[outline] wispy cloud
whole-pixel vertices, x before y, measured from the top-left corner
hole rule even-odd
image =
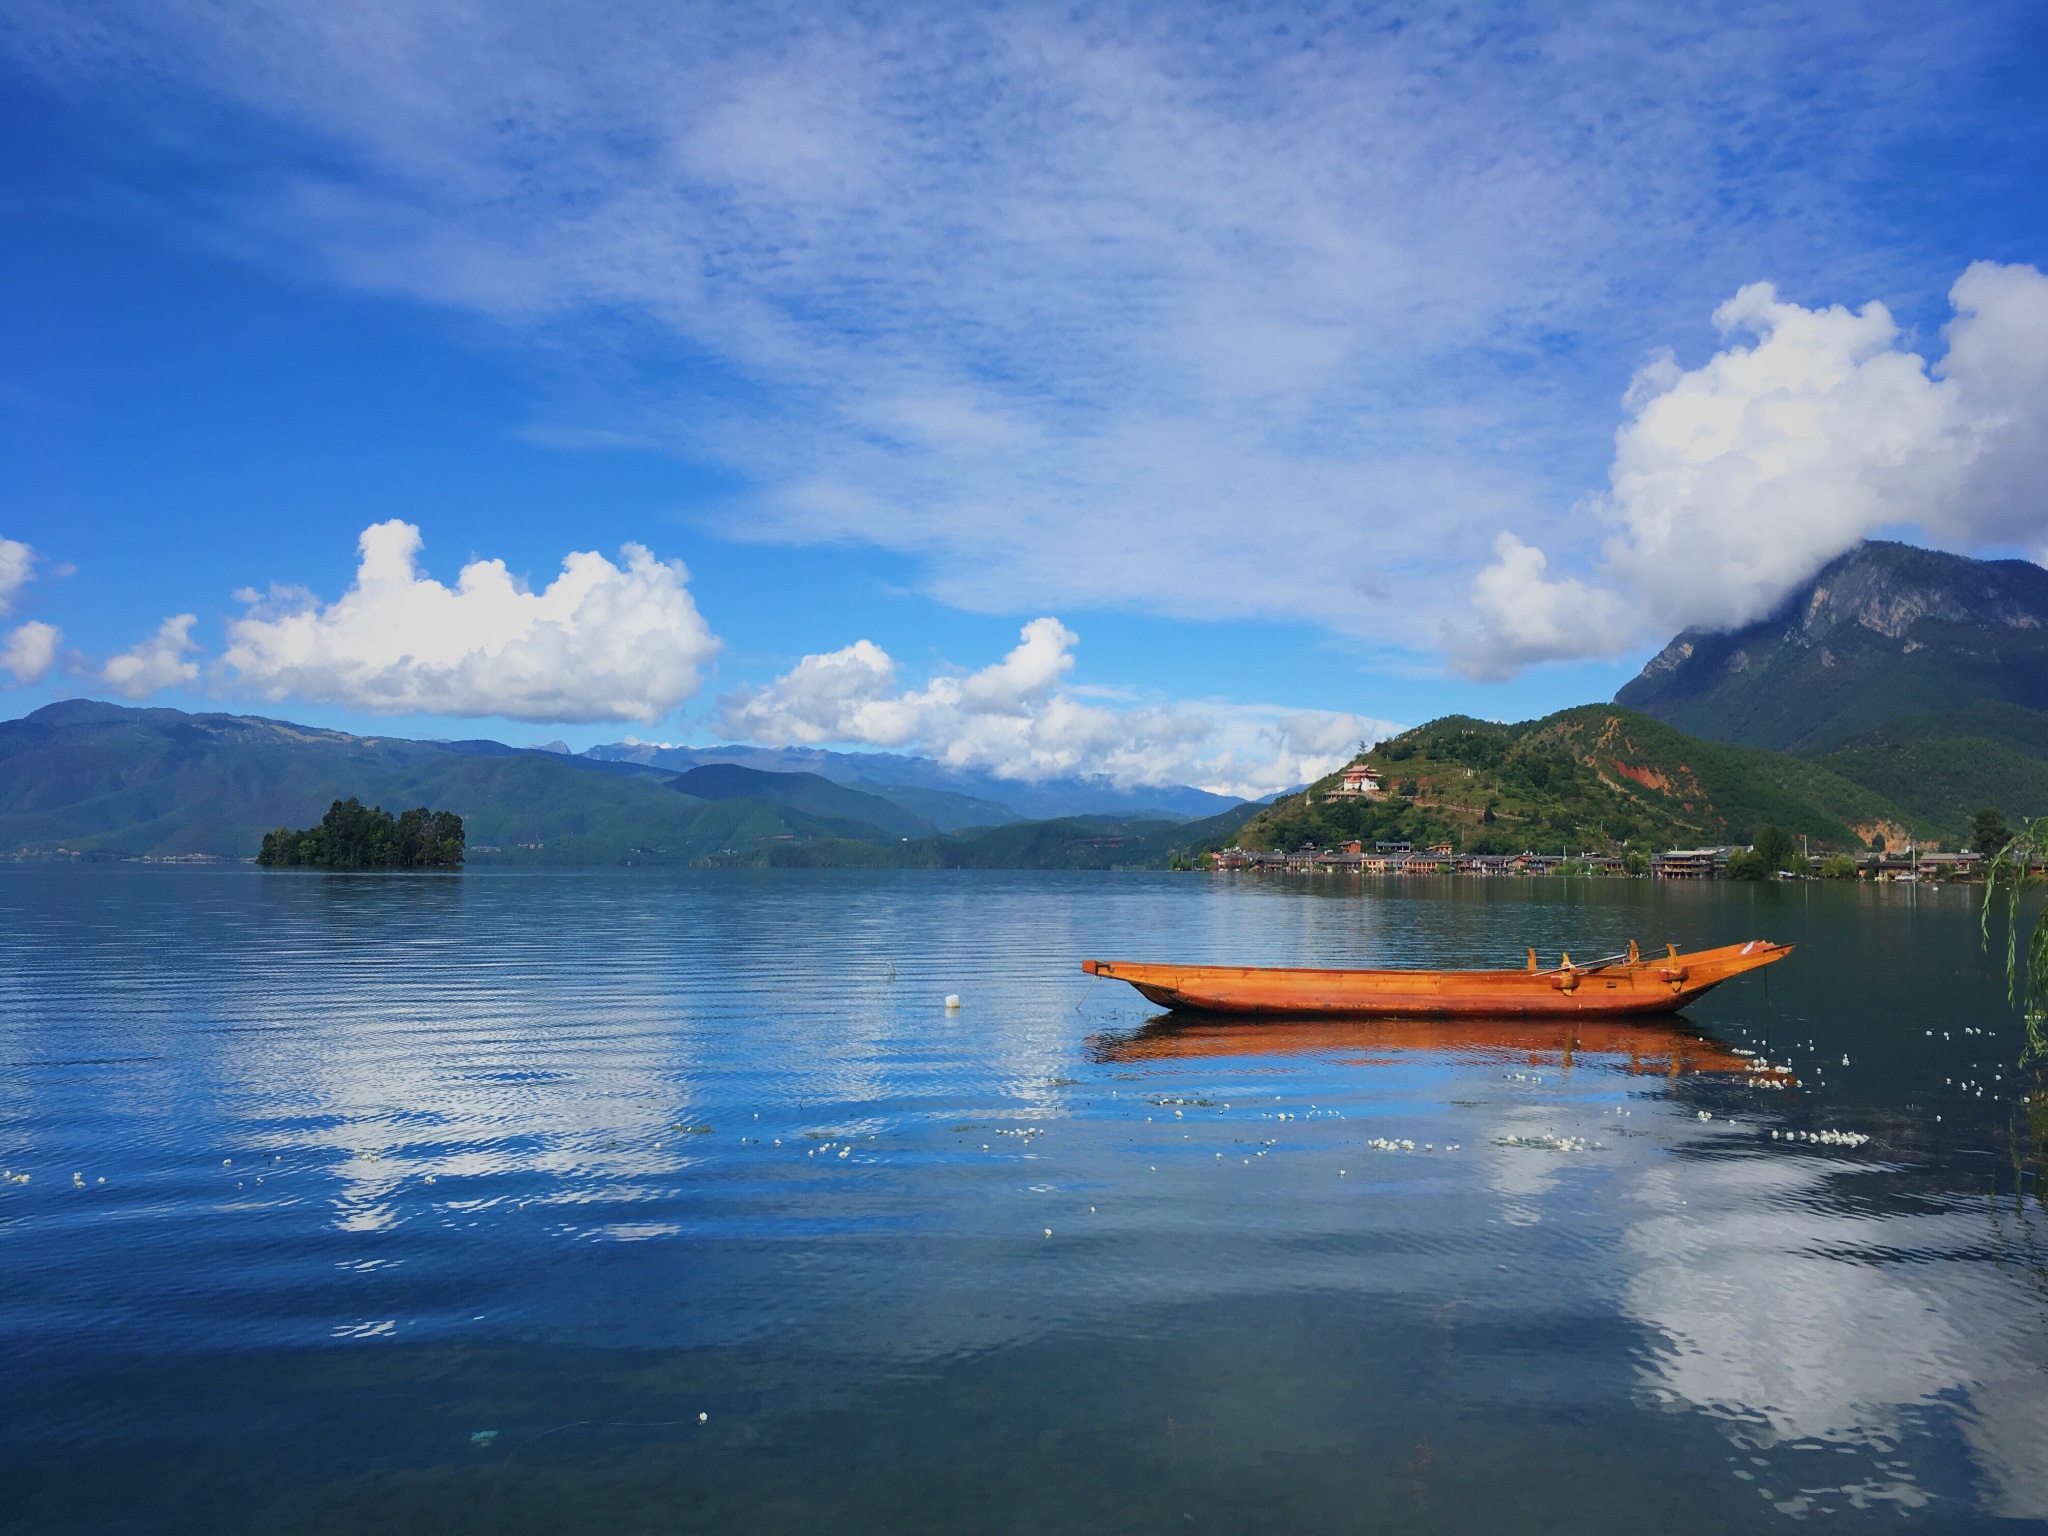
[[[643,389],[598,419],[543,423],[538,431],[628,436],[731,465],[753,486],[726,530],[766,541],[862,540],[924,556],[930,592],[977,609],[1112,605],[1191,615],[1277,615],[1429,648],[1504,526],[1541,548],[1584,537],[1570,510],[1599,472],[1614,390],[1648,346],[1686,334],[1719,298],[1761,275],[1828,292],[1910,289],[1895,238],[1853,199],[1902,138],[1965,109],[1950,80],[1994,51],[2012,13],[1989,6],[1869,24],[1840,8],[1763,7],[1723,19],[1669,7],[1287,9],[671,6],[583,10],[422,3],[327,9],[162,4],[20,10],[15,49],[68,88],[201,93],[290,127],[275,160],[206,204],[214,238],[347,283],[427,298],[570,336],[586,316],[629,317],[697,359],[692,381]]]
[[[845,744],[919,749],[948,764],[1027,781],[1074,776],[1103,777],[1125,787],[1188,784],[1253,798],[1325,775],[1350,759],[1361,741],[1372,742],[1399,728],[1387,722],[1338,711],[1307,711],[1197,703],[1103,706],[1067,683],[1080,637],[1053,617],[1042,617],[1023,626],[1018,645],[999,661],[966,675],[934,677],[921,688],[900,687],[896,660],[866,639],[832,653],[809,655],[766,687],[740,689],[721,698],[718,727],[727,737],[775,745]]]

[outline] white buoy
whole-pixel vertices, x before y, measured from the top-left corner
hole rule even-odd
[[[961,1006],[961,1001],[958,994],[948,994],[944,1001],[945,1008],[950,1011],[957,1011]]]

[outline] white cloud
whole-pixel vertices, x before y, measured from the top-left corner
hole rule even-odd
[[[1604,457],[1605,399],[1646,335],[1672,335],[1761,267],[1810,289],[1854,283],[1912,292],[1887,221],[1857,200],[1929,123],[1952,135],[1997,102],[1967,87],[1979,62],[2002,58],[2010,18],[1996,8],[1952,7],[1869,25],[1837,7],[1736,15],[1622,5],[1358,13],[1303,7],[620,6],[598,27],[571,11],[415,0],[325,10],[114,2],[81,19],[72,6],[17,6],[12,49],[57,89],[156,118],[201,95],[181,141],[203,158],[216,120],[239,167],[254,141],[280,156],[202,201],[218,244],[342,283],[480,310],[572,350],[591,315],[607,358],[622,320],[683,341],[703,366],[534,428],[544,440],[643,442],[731,466],[743,483],[729,531],[760,540],[869,542],[923,557],[928,591],[991,612],[1080,602],[1201,616],[1276,615],[1427,647],[1499,528],[1555,522]]]
[[[1321,776],[1348,761],[1361,739],[1376,740],[1399,727],[1353,714],[1197,703],[1109,708],[1090,703],[1065,686],[1079,637],[1054,618],[1043,616],[1022,627],[1019,644],[1000,661],[963,677],[938,676],[919,689],[899,689],[895,660],[866,639],[832,653],[808,656],[766,688],[745,688],[721,698],[720,729],[730,737],[775,745],[835,743],[919,749],[949,764],[1029,781],[1072,776],[1100,776],[1126,787],[1191,783],[1223,793],[1255,797]]]
[[[10,673],[18,685],[34,684],[47,674],[55,662],[61,632],[56,627],[37,621],[30,621],[15,628],[8,636],[4,647],[0,647],[0,669]]]
[[[1608,515],[1622,530],[1606,551],[1609,570],[1647,597],[1667,623],[1737,625],[1761,616],[1829,559],[1877,529],[1934,514],[1954,492],[1965,457],[1954,386],[1930,379],[1923,358],[1900,348],[1900,332],[1883,304],[1810,310],[1779,300],[1769,284],[1746,286],[1714,315],[1723,335],[1751,334],[1755,345],[1729,347],[1696,371],[1639,374],[1643,397],[1633,419],[1618,434]]]
[[[49,624],[33,621],[14,627],[0,647],[0,669],[12,675],[17,685],[33,684],[45,675],[55,662],[61,632]],[[15,596],[33,579],[40,556],[25,542],[0,537],[0,617],[13,613]]]
[[[1479,618],[1478,633],[1450,631],[1447,642],[1455,659],[1470,673],[1485,680],[1501,680],[1525,665],[1544,661],[1602,654],[1617,648],[1615,636],[1630,636],[1641,621],[1628,602],[1616,593],[1573,579],[1552,580],[1546,576],[1547,556],[1506,531],[1494,540],[1495,561],[1473,578],[1472,602]]]
[[[2048,278],[2032,266],[1974,263],[1953,286],[1950,297],[1958,316],[1944,331],[1949,350],[1937,371],[1958,388],[1960,409],[1971,441],[1971,461],[1964,487],[1945,510],[1926,519],[1931,532],[1953,539],[2023,545],[2048,560],[2048,415]]]
[[[893,658],[865,638],[836,652],[808,655],[766,689],[742,689],[721,699],[721,728],[734,737],[783,745],[855,742],[894,747],[912,740],[919,732],[915,710],[892,697],[897,668]]]
[[[188,637],[197,617],[189,613],[166,618],[155,634],[124,653],[109,658],[100,671],[100,679],[114,691],[131,700],[140,700],[167,688],[185,686],[198,680],[199,666],[186,658],[201,648]]]
[[[361,563],[352,588],[329,605],[298,589],[277,589],[229,624],[222,675],[267,699],[297,698],[378,712],[500,716],[537,722],[654,721],[697,692],[701,673],[720,648],[687,590],[688,573],[680,561],[661,562],[640,545],[625,545],[623,568],[593,552],[572,553],[563,560],[561,574],[541,592],[531,592],[497,560],[478,560],[464,566],[453,589],[419,573],[414,558],[423,542],[416,526],[395,520],[371,526],[360,536]]]
[[[0,536],[0,616],[6,616],[13,611],[13,599],[16,593],[33,578],[33,569],[38,557],[33,549],[25,543]]]
[[[1549,577],[1543,553],[1506,534],[1470,591],[1475,623],[1450,641],[1462,665],[1477,675],[1497,675],[1533,661],[1608,654],[1685,627],[1733,628],[1764,616],[1826,562],[1879,531],[1915,525],[1933,538],[1968,545],[2022,543],[2048,551],[2048,503],[2037,490],[2048,467],[2048,278],[2032,268],[1977,263],[1954,284],[1948,355],[1933,369],[1907,346],[1885,305],[1809,309],[1780,300],[1769,283],[1746,286],[1714,314],[1723,336],[1746,337],[1689,371],[1662,357],[1639,371],[1626,403],[1631,415],[1618,432],[1608,494],[1590,509],[1613,529],[1599,567],[1605,585]]]

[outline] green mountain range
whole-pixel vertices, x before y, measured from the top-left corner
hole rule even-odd
[[[361,737],[266,719],[70,701],[0,725],[0,849],[40,851],[58,847],[145,857],[253,855],[265,830],[316,823],[333,800],[350,796],[394,810],[424,805],[463,815],[473,861],[606,862],[636,857],[691,859],[781,836],[872,834],[866,824],[816,817],[756,799],[707,801],[675,793],[670,775],[630,765],[592,764],[489,742],[440,743]]]
[[[1030,821],[944,832],[899,802],[807,773],[775,773],[729,764],[703,765],[678,773],[647,765],[512,748],[493,742],[427,742],[353,735],[260,718],[69,701],[0,724],[0,851],[17,855],[68,851],[142,858],[253,857],[265,831],[316,824],[333,801],[350,797],[394,811],[423,805],[463,816],[471,865],[722,864],[1087,868],[1161,865],[1178,850],[1252,814],[1254,805],[1200,822],[1085,817]],[[918,788],[956,815],[970,797]]]

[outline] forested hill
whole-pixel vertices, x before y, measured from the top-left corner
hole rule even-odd
[[[1609,705],[1592,704],[1513,726],[1450,716],[1379,744],[1364,759],[1381,774],[1387,794],[1375,799],[1336,798],[1337,774],[1279,801],[1247,822],[1234,839],[1247,848],[1294,848],[1307,841],[1326,846],[1356,839],[1450,844],[1460,852],[1612,851],[1745,842],[1766,822],[1807,837],[1812,849],[1862,849],[1881,836],[1889,844],[1936,839],[1937,826],[1819,764],[1776,752],[1700,740],[1644,715]]]

